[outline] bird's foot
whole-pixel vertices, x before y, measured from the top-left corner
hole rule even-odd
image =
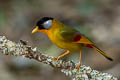
[[[59,60],[65,56],[66,55],[70,53],[70,51],[68,50],[61,55],[57,57],[52,58],[55,60]]]
[[[78,69],[79,70],[81,65],[83,64],[79,63],[76,67],[76,69]]]
[[[53,57],[53,60],[60,60],[60,58],[58,57]]]
[[[57,57],[54,57],[51,59],[56,60],[57,60]]]

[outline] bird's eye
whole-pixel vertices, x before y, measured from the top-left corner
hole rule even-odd
[[[45,22],[44,23],[43,25],[45,29],[49,29],[50,28],[52,24],[52,20],[49,20]]]

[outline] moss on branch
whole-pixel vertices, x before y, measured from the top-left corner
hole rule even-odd
[[[32,48],[31,46],[28,46],[26,41],[19,40],[21,41],[18,43],[13,42],[9,40],[4,36],[0,36],[0,49],[2,52],[2,54],[16,56],[24,56],[26,58],[33,59],[38,61],[49,65],[53,67],[54,68],[58,68],[62,71],[61,72],[65,73],[66,76],[70,76],[72,79],[73,80],[118,80],[118,79],[111,75],[107,73],[103,73],[92,69],[91,68],[84,65],[83,64],[80,68],[80,70],[78,70],[75,68],[76,64],[75,63],[71,61],[67,61],[66,63],[66,61],[58,60],[53,60],[53,57],[51,56],[46,55],[39,52],[38,52],[36,48]]]

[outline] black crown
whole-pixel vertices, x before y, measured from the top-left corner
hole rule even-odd
[[[43,17],[42,19],[37,22],[36,26],[40,26],[45,22],[49,20],[53,20],[53,18],[51,17]]]

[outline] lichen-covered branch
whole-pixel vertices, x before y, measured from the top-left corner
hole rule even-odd
[[[7,37],[3,36],[0,36],[0,50],[3,52],[1,53],[7,55],[20,56],[24,56],[26,58],[33,59],[38,61],[49,65],[53,67],[54,68],[59,68],[61,71],[62,72],[66,74],[66,75],[71,77],[72,79],[73,80],[117,80],[117,78],[116,78],[111,75],[107,73],[102,73],[98,71],[91,69],[91,68],[84,65],[83,64],[80,68],[80,70],[78,70],[74,67],[77,65],[73,62],[71,61],[65,62],[67,61],[58,60],[54,60],[52,56],[48,56],[39,52],[38,52],[36,48],[32,48],[31,46],[28,46],[26,41],[19,40],[21,41],[18,43],[13,42],[5,38]]]

